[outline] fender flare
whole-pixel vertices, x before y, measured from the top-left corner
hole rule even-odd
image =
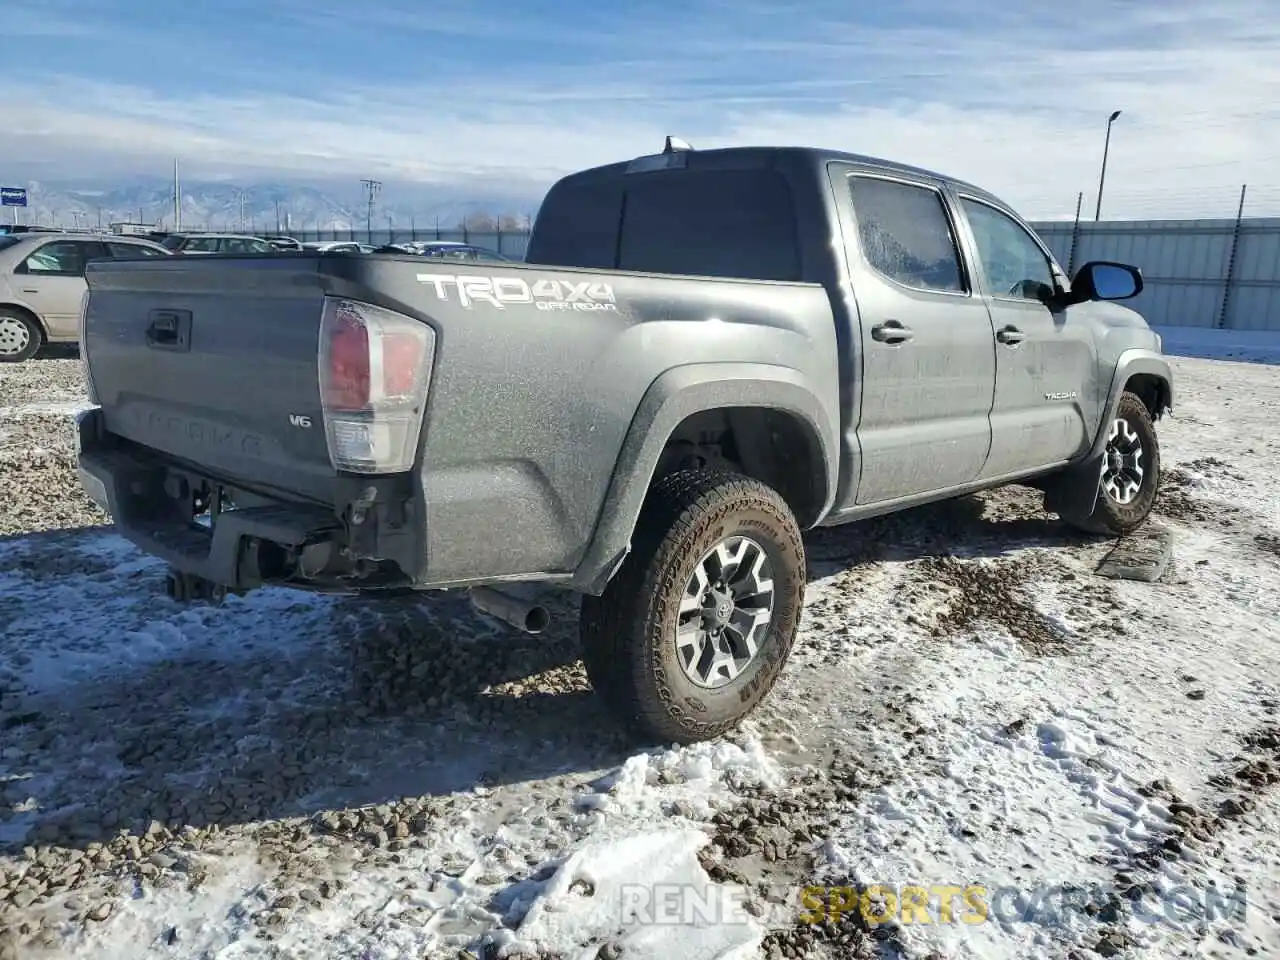
[[[1166,358],[1160,354],[1146,348],[1132,348],[1122,352],[1117,361],[1096,434],[1086,459],[1092,459],[1100,456],[1105,447],[1108,426],[1114,417],[1127,381],[1134,376],[1146,374],[1154,376],[1164,382],[1168,396],[1168,409],[1174,406],[1174,394],[1172,370]]]
[[[571,588],[599,596],[630,550],[632,534],[665,444],[682,420],[699,411],[730,407],[764,407],[795,416],[805,423],[817,444],[825,468],[823,500],[818,519],[829,511],[835,496],[838,471],[838,416],[821,402],[803,374],[792,368],[769,364],[728,362],[691,364],[669,369],[654,380],[639,403],[620,449],[590,542],[572,578]]]
[[[1092,516],[1097,501],[1099,480],[1109,426],[1114,417],[1126,384],[1135,375],[1152,375],[1162,380],[1167,391],[1168,409],[1174,405],[1174,387],[1171,367],[1163,355],[1144,348],[1132,348],[1122,352],[1117,360],[1094,439],[1086,455],[1054,477],[1046,487],[1045,509],[1058,514],[1084,518]]]

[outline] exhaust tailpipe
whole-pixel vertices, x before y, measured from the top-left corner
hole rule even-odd
[[[521,585],[512,584],[499,587],[472,587],[469,592],[472,605],[481,612],[494,617],[526,633],[536,635],[546,629],[550,621],[550,614],[547,608],[536,602],[530,589]]]

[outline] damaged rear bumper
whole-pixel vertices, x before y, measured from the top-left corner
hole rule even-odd
[[[351,559],[344,525],[334,511],[321,506],[272,500],[231,487],[167,461],[147,450],[117,441],[103,430],[100,410],[94,408],[77,415],[78,475],[85,494],[110,515],[119,534],[146,553],[161,559],[177,571],[239,592],[268,583],[289,584],[309,589],[348,589],[377,587],[379,579],[404,582],[401,572],[379,578],[378,565]],[[216,506],[198,518],[192,506],[203,495]],[[218,509],[223,502],[234,504],[230,509]]]

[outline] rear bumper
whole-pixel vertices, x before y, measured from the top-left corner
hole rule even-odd
[[[339,551],[342,528],[334,514],[321,508],[294,504],[260,502],[221,513],[211,525],[199,524],[190,517],[189,498],[179,495],[199,479],[142,452],[112,443],[102,427],[101,411],[95,408],[77,415],[78,473],[84,492],[113,518],[117,532],[147,554],[158,557],[177,570],[235,590],[249,589],[268,582],[291,582],[310,569],[319,572]],[[308,550],[312,553],[311,563],[300,563]]]

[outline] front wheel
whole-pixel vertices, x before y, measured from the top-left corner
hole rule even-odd
[[[1092,515],[1078,520],[1064,514],[1063,519],[1088,532],[1124,536],[1139,527],[1149,516],[1154,506],[1159,486],[1161,466],[1158,440],[1150,413],[1141,399],[1131,392],[1124,392],[1111,422],[1106,425],[1107,438],[1099,473],[1097,495]]]
[[[649,493],[638,523],[632,551],[601,596],[582,599],[581,630],[584,664],[595,691],[630,729],[665,742],[690,743],[717,737],[749,715],[772,689],[789,655],[798,628],[806,582],[806,560],[798,523],[777,492],[757,481],[729,472],[686,470],[663,477]]]

